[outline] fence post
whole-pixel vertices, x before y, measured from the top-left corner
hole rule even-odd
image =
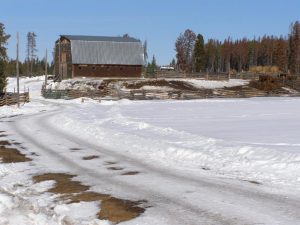
[[[30,101],[29,88],[28,86],[27,92],[28,102]]]
[[[7,105],[7,92],[5,88],[5,94],[4,95],[5,101],[5,105]]]

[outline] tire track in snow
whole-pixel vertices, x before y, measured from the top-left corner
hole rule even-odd
[[[126,192],[134,193],[140,196],[145,196],[146,201],[147,200],[161,211],[165,212],[168,216],[168,219],[175,220],[170,224],[186,224],[190,225],[194,224],[196,225],[203,220],[203,223],[216,225],[221,224],[239,224],[234,220],[224,217],[218,213],[216,213],[204,210],[188,203],[183,203],[181,199],[174,198],[174,196],[166,196],[163,194],[150,189],[140,188],[132,184],[118,180],[96,171],[80,165],[71,160],[71,159],[60,154],[55,150],[37,140],[37,136],[32,137],[24,128],[31,124],[41,125],[38,130],[41,131],[46,128],[43,123],[39,121],[44,119],[42,118],[38,120],[32,119],[36,117],[40,118],[40,115],[28,116],[18,119],[10,125],[17,134],[25,140],[39,149],[44,153],[52,158],[57,160],[61,165],[66,166],[71,169],[69,172],[85,177],[87,176],[93,179],[97,179],[100,183],[105,182],[115,186],[119,186]],[[52,136],[58,140],[63,136],[51,133],[49,127],[47,127],[48,137]],[[186,215],[179,218],[178,214],[179,210]],[[44,117],[49,117],[48,113],[43,113]],[[69,141],[70,146],[74,146],[74,141],[73,144]],[[61,140],[65,142],[67,140]]]
[[[167,206],[174,205],[180,206],[184,212],[188,211],[195,215],[190,218],[198,218],[198,220],[191,219],[188,223],[184,222],[186,218],[179,224],[199,224],[199,219],[202,217],[212,221],[212,224],[252,224],[246,219],[234,219],[229,215],[221,215],[218,213],[214,213],[214,209],[201,209],[192,204],[184,202],[174,196],[163,193],[158,193],[153,190],[146,189],[111,178],[104,174],[98,173],[93,170],[79,165],[69,158],[63,156],[47,146],[39,142],[34,138],[22,131],[22,124],[36,123],[41,131],[47,132],[49,136],[52,136],[63,142],[67,140],[71,145],[83,145],[88,148],[95,149],[102,154],[111,156],[121,162],[125,162],[164,179],[182,183],[186,183],[191,186],[201,186],[201,188],[207,189],[209,193],[220,192],[234,196],[238,199],[244,201],[250,201],[263,206],[269,207],[273,210],[272,214],[283,214],[288,213],[292,220],[300,222],[300,218],[297,214],[300,208],[299,200],[293,200],[287,199],[282,196],[260,192],[254,188],[251,190],[245,188],[253,187],[253,185],[243,186],[236,187],[237,183],[230,183],[223,180],[204,178],[207,180],[201,180],[193,178],[189,178],[145,164],[139,162],[134,159],[119,153],[114,152],[97,145],[92,144],[64,132],[53,127],[47,120],[64,109],[61,109],[55,112],[45,113],[41,115],[29,116],[24,121],[24,118],[16,119],[16,123],[12,125],[14,130],[32,144],[39,148],[44,149],[46,153],[59,160],[62,164],[67,165],[71,168],[75,169],[80,175],[82,170],[89,173],[87,175],[93,178],[104,180],[113,185],[120,185],[128,191],[140,193],[139,195],[148,197],[148,200],[158,203],[158,208],[160,202],[167,203]],[[175,214],[164,208],[170,216],[180,217],[175,213]],[[287,224],[294,224],[292,223],[284,223]]]

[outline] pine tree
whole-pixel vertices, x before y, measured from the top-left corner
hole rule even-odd
[[[290,68],[292,73],[296,74],[300,73],[300,21],[299,23],[298,21],[291,25],[290,43]]]
[[[205,56],[204,43],[204,39],[202,35],[200,34],[198,34],[197,39],[195,43],[194,54],[194,67],[196,72],[199,72],[204,71],[205,67]]]
[[[281,71],[285,72],[287,71],[288,63],[287,47],[287,43],[285,39],[283,37],[279,37],[281,38],[276,41],[275,51],[274,60],[275,58],[275,63],[279,68]]]
[[[185,72],[189,72],[192,70],[193,64],[193,53],[195,45],[196,38],[197,38],[195,33],[192,30],[188,29],[186,31],[177,38],[175,45],[175,49],[177,53],[176,55],[177,59],[177,62],[179,69]]]
[[[4,90],[7,84],[7,80],[5,70],[6,62],[7,58],[6,47],[7,41],[10,37],[10,35],[7,35],[5,32],[5,28],[4,24],[0,23],[0,94],[3,93]]]
[[[223,61],[223,65],[224,71],[229,73],[231,69],[231,63],[232,47],[232,41],[230,37],[224,41],[222,49]]]
[[[144,51],[144,65],[147,65],[148,61],[148,47],[147,40],[145,40],[143,45]]]
[[[28,75],[32,77],[34,64],[35,62],[37,49],[36,48],[36,39],[37,35],[33,32],[28,32],[27,37],[27,44],[26,55],[27,67]]]
[[[171,67],[175,68],[176,64],[176,60],[173,58],[170,64]]]
[[[156,59],[154,55],[153,56],[151,64],[151,67],[154,69],[158,68],[157,67]]]

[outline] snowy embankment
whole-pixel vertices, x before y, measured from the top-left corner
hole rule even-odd
[[[50,82],[50,80],[48,86],[47,84],[47,89],[60,90],[65,90],[69,89],[78,90],[85,90],[83,91],[92,90],[97,90],[100,85],[101,85],[102,81],[103,80],[87,79],[67,79],[69,80],[64,80],[61,82]]]
[[[87,103],[79,106],[76,111],[72,110],[63,113],[51,119],[51,123],[59,128],[90,141],[99,143],[103,146],[117,152],[130,155],[151,164],[159,164],[164,167],[174,170],[188,171],[196,175],[198,171],[204,168],[220,174],[224,174],[228,176],[245,180],[252,180],[264,183],[290,185],[300,189],[300,164],[299,119],[300,99],[294,98],[263,98],[259,99],[231,100],[168,101],[164,102],[147,101],[143,102],[120,101],[116,102],[104,102],[100,105],[93,103]]]
[[[214,89],[227,88],[231,87],[247,85],[250,82],[246,80],[236,79],[231,79],[227,81],[215,81],[211,80],[193,79],[176,79],[178,80],[186,82],[192,85],[197,88],[202,89]],[[170,80],[177,80],[175,79],[167,79]]]

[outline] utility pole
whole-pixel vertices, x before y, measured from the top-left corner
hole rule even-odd
[[[47,75],[48,72],[47,70],[48,68],[48,63],[47,58],[48,52],[47,54],[47,49],[46,47],[45,61],[45,87],[46,89],[48,77],[47,78],[48,73]]]
[[[59,72],[58,70],[59,74],[59,81],[63,80],[62,79],[61,66],[61,36],[59,39],[59,54],[58,59],[59,63],[58,61],[58,66]]]
[[[19,34],[17,31],[17,38],[16,53],[16,67],[17,83],[17,103],[19,109],[20,106],[20,97],[19,82]]]

